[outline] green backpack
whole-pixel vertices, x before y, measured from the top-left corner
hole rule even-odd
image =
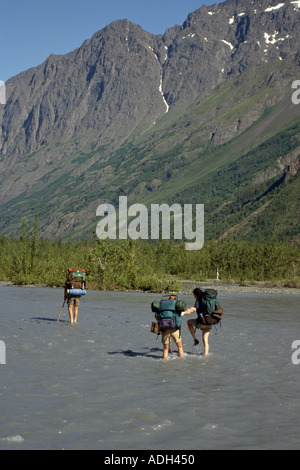
[[[156,319],[159,323],[159,327],[162,332],[168,329],[181,329],[181,313],[186,309],[186,305],[184,301],[170,300],[166,300],[164,299],[160,301],[154,301],[152,304],[152,310],[155,314]]]
[[[202,293],[201,300],[199,308],[197,312],[198,316],[197,324],[211,326],[216,325],[222,320],[222,316],[224,312],[217,297],[218,294],[216,290],[212,289],[208,289]]]
[[[218,294],[216,290],[212,289],[208,289],[202,293],[201,306],[202,313],[210,315],[218,308],[221,306],[217,297]]]

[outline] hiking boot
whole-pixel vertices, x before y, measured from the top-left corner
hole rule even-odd
[[[194,346],[197,346],[199,344],[199,340],[197,339],[195,339],[194,342]]]

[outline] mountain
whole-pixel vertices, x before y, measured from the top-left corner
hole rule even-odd
[[[300,1],[228,0],[223,3],[201,8],[188,16],[182,26],[175,26],[161,35],[153,35],[127,20],[115,21],[86,41],[78,49],[63,56],[51,55],[45,62],[14,77],[6,83],[7,105],[0,107],[0,232],[7,235],[18,235],[22,217],[30,221],[39,212],[40,233],[44,236],[58,237],[91,235],[97,224],[96,207],[104,201],[116,204],[120,194],[127,194],[129,201],[150,204],[154,202],[206,203],[206,230],[209,237],[225,238],[230,233],[237,237],[265,239],[271,233],[286,241],[298,239],[299,207],[300,106],[292,103],[292,83],[300,77]]]

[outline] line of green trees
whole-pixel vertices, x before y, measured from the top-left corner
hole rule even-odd
[[[67,241],[39,238],[37,220],[30,230],[24,221],[20,237],[12,239],[0,235],[0,281],[9,281],[18,285],[33,284],[64,287],[68,267],[86,268],[88,287],[95,289],[118,290],[134,290],[155,291],[180,290],[180,280],[204,281],[216,278],[217,267],[222,281],[227,282],[234,280],[239,283],[257,281],[292,287],[300,287],[300,246],[276,242],[275,237],[267,243],[261,243],[229,240],[217,241],[207,241],[203,249],[196,252],[185,251],[185,244],[162,240],[157,242],[134,240],[100,240],[96,239],[75,241],[71,239]]]

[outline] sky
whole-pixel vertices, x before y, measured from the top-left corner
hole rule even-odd
[[[65,54],[81,46],[84,41],[113,21],[126,18],[139,25],[145,30],[153,34],[162,34],[170,27],[183,24],[189,14],[199,8],[204,4],[209,6],[215,3],[220,3],[221,0],[84,0],[1,0],[0,11],[0,80],[5,81],[21,72],[44,62],[50,54]]]

